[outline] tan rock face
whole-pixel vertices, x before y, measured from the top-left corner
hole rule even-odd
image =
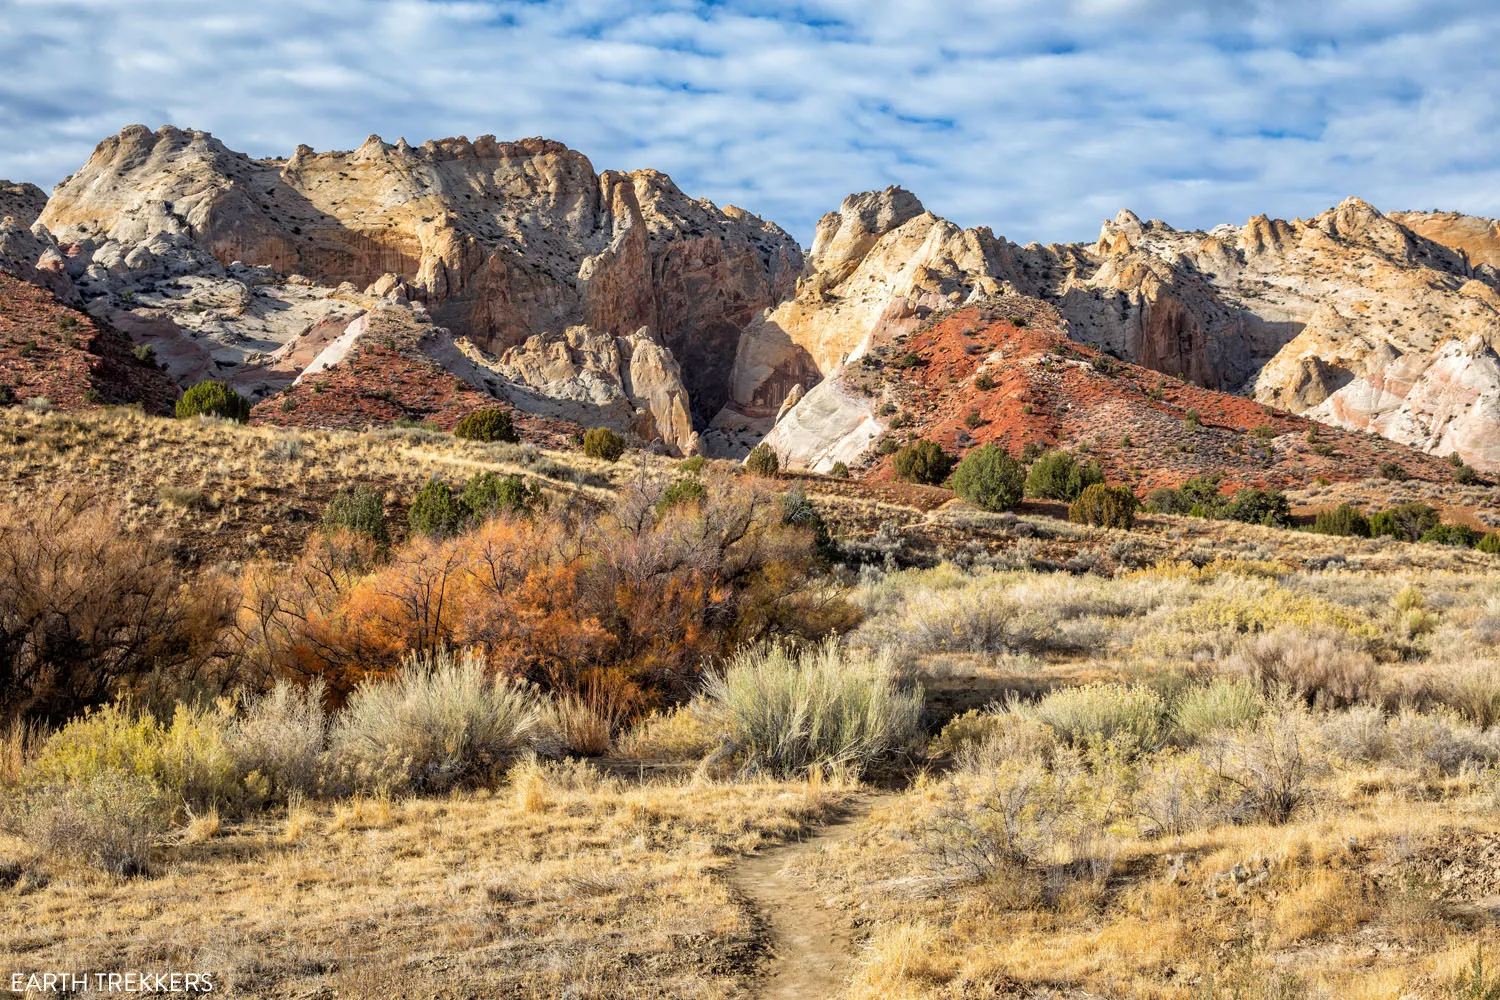
[[[1500,271],[1500,221],[1463,215],[1451,212],[1433,213],[1409,212],[1389,213],[1392,220],[1424,238],[1465,254],[1473,266],[1487,265]]]
[[[44,225],[64,238],[136,244],[160,233],[186,236],[224,266],[236,261],[309,276],[322,285],[372,286],[389,273],[400,278],[406,294],[426,302],[435,321],[497,355],[539,334],[585,325],[614,337],[649,327],[684,364],[687,386],[705,422],[728,395],[726,381],[741,326],[789,292],[803,261],[795,241],[777,227],[741,211],[686,197],[665,175],[652,171],[596,174],[586,156],[543,138],[501,143],[491,136],[392,145],[372,136],[355,151],[318,153],[303,145],[289,160],[256,160],[230,150],[206,132],[132,127],[100,144],[86,166],[57,189],[43,214]]]

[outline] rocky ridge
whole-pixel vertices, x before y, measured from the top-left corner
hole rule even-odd
[[[495,397],[581,423],[597,419],[678,453],[696,447],[695,428],[722,405],[741,326],[790,291],[803,262],[795,241],[777,227],[738,209],[689,198],[659,171],[596,172],[585,156],[549,140],[446,139],[417,146],[371,138],[354,151],[318,153],[303,145],[286,160],[258,160],[233,151],[205,132],[132,126],[100,144],[86,165],[57,188],[41,215],[37,232],[11,238],[22,261],[56,253],[60,270],[89,309],[155,346],[183,384],[213,375],[260,399],[285,387],[326,346],[349,334],[350,325],[375,306],[422,309],[453,337],[453,354],[486,371],[476,381]],[[556,345],[587,342],[570,357],[578,372],[559,377]]]
[[[931,314],[1001,293],[1031,297],[1054,306],[1071,337],[1116,357],[1208,388],[1229,390],[1335,426],[1369,431],[1433,454],[1455,453],[1482,470],[1500,470],[1500,361],[1494,350],[1500,327],[1500,277],[1488,263],[1472,263],[1469,250],[1432,240],[1353,198],[1307,222],[1254,218],[1244,226],[1185,233],[1122,211],[1091,245],[1017,246],[983,228],[963,230],[927,212],[909,193],[895,188],[853,196],[822,221],[798,294],[747,328],[737,356],[731,401],[715,420],[709,444],[733,455],[779,420],[805,427],[819,422],[796,408],[848,410],[835,389],[810,391],[788,414],[777,416],[793,384],[807,388],[893,341]],[[838,432],[828,432],[829,454],[845,448]]]

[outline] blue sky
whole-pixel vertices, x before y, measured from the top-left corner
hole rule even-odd
[[[50,186],[83,163],[97,140],[133,122],[202,128],[251,155],[289,154],[300,141],[321,149],[355,147],[370,133],[417,142],[446,135],[550,136],[584,151],[598,169],[656,167],[692,194],[739,205],[782,223],[806,244],[819,217],[851,192],[902,183],[939,214],[1025,242],[1088,239],[1122,206],[1185,227],[1242,221],[1252,214],[1309,215],[1355,193],[1383,208],[1444,208],[1500,217],[1500,4],[1488,0],[948,0],[939,4],[882,0],[501,0],[254,0],[0,0],[0,176]]]

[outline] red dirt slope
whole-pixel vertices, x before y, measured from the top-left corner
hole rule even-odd
[[[1323,478],[1335,482],[1368,478],[1384,461],[1395,460],[1413,477],[1447,484],[1454,471],[1442,460],[1371,435],[1330,428],[1235,395],[1202,388],[1164,374],[1123,362],[1069,339],[1053,310],[1035,299],[1009,298],[951,312],[907,336],[870,363],[850,365],[842,377],[852,388],[874,394],[897,408],[897,441],[927,437],[957,456],[983,443],[998,443],[1017,456],[1027,444],[1087,451],[1102,464],[1110,481],[1130,484],[1141,494],[1197,476],[1223,474],[1225,490],[1248,486],[1296,488]],[[879,459],[870,471],[874,479],[892,477],[890,457]]]
[[[139,403],[150,413],[169,413],[178,391],[155,365],[135,358],[130,341],[123,333],[61,303],[50,291],[0,272],[0,397],[22,402],[42,397],[59,409],[77,409],[96,405]]]

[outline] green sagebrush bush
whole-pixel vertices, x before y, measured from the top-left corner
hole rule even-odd
[[[1110,486],[1097,483],[1087,486],[1069,508],[1069,521],[1097,527],[1133,529],[1137,504],[1135,496],[1128,488],[1120,486]]]
[[[456,437],[483,442],[497,442],[514,443],[519,441],[510,412],[498,407],[491,407],[474,411],[461,418],[455,426],[453,433]]]
[[[993,444],[987,444],[970,452],[959,462],[952,475],[952,487],[960,497],[980,508],[989,511],[1002,511],[1011,509],[1022,499],[1025,476],[1024,467],[1003,449]]]
[[[939,485],[946,479],[953,465],[953,459],[935,441],[919,440],[900,449],[893,458],[893,467],[897,476],[905,481],[918,484]]]
[[[1369,521],[1360,510],[1352,505],[1346,503],[1329,510],[1320,511],[1316,516],[1313,528],[1314,532],[1327,535],[1350,537],[1369,537],[1371,529]]]
[[[779,643],[740,650],[721,673],[711,674],[704,685],[705,713],[725,739],[727,749],[751,767],[786,777],[802,773],[810,767],[847,767],[858,775],[883,758],[914,745],[921,733],[922,690],[900,686],[893,655],[885,650],[876,652],[842,646],[833,638],[814,648],[799,651]]]
[[[219,417],[241,422],[248,420],[251,404],[226,383],[215,381],[205,381],[188,388],[174,406],[177,418],[186,418],[202,415]]]
[[[330,740],[332,757],[342,781],[354,787],[385,792],[441,793],[454,788],[481,786],[523,754],[547,748],[549,732],[539,701],[529,689],[489,671],[482,650],[474,649],[456,653],[446,650],[409,655],[393,678],[373,680],[356,688],[334,725]]]

